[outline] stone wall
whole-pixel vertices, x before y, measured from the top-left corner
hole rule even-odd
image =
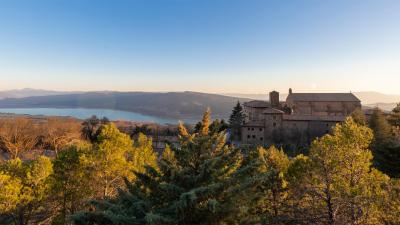
[[[246,107],[245,105],[244,109],[245,115],[246,115],[245,122],[254,121],[262,121],[264,119],[263,116],[262,111],[263,113],[264,108],[260,108]]]
[[[361,104],[356,102],[294,102],[289,105],[293,110],[293,114],[308,115],[327,116],[331,116],[348,115],[356,109],[361,108]]]
[[[244,143],[254,145],[265,145],[265,127],[261,126],[253,125],[252,126],[248,126],[242,127],[242,143]]]

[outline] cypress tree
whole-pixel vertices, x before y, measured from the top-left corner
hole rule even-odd
[[[241,126],[243,125],[245,117],[245,115],[243,111],[243,109],[239,101],[238,101],[236,105],[233,109],[228,122],[229,122],[230,127],[231,131],[231,139],[234,140],[241,140]]]

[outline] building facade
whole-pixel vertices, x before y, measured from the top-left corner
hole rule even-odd
[[[299,145],[308,144],[314,139],[330,132],[331,128],[336,124],[343,121],[355,110],[361,108],[361,102],[353,93],[294,93],[291,88],[285,102],[279,101],[279,93],[275,91],[270,93],[270,101],[252,101],[244,103],[244,111],[246,116],[244,124],[242,128],[242,144],[253,145],[262,145],[266,146],[274,144],[290,144]]]

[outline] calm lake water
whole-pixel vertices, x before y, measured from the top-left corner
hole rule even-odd
[[[85,119],[95,115],[98,117],[106,117],[112,120],[124,120],[144,122],[152,122],[162,124],[177,124],[178,120],[145,115],[137,113],[124,111],[103,109],[95,109],[73,108],[12,108],[0,108],[0,113],[7,113],[22,114],[33,115],[56,116],[70,116],[81,119]],[[189,120],[184,122],[190,122]]]

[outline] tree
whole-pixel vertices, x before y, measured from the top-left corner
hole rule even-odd
[[[391,127],[382,111],[378,108],[375,108],[371,117],[369,123],[370,128],[373,130],[374,134],[374,141],[373,146],[375,147],[386,146],[390,144],[391,144],[392,138],[392,131]]]
[[[392,129],[386,118],[381,110],[375,109],[370,121],[370,126],[374,133],[374,137],[372,147],[374,158],[374,165],[380,170],[388,174],[393,177],[399,176],[399,171],[392,165],[397,165],[400,157],[399,149],[393,146],[393,142]]]
[[[398,103],[394,109],[393,108],[392,113],[389,118],[389,121],[392,126],[400,127],[400,103]]]
[[[56,204],[55,208],[58,210],[54,213],[56,217],[53,222],[57,221],[62,224],[66,224],[69,216],[75,213],[79,210],[82,210],[86,202],[93,196],[94,190],[94,186],[91,182],[94,178],[92,169],[88,168],[84,163],[83,158],[85,154],[88,154],[89,150],[88,146],[80,146],[74,145],[65,150],[60,152],[53,161],[53,167],[54,173],[52,176],[52,184],[51,188],[52,192],[52,197]]]
[[[32,122],[32,120],[26,118],[20,117],[14,117],[16,118],[4,119],[0,119],[0,149],[9,153],[12,159],[16,159],[24,152],[29,151],[34,149],[38,143],[39,139],[39,134],[37,125]]]
[[[21,192],[22,187],[22,183],[20,179],[17,178],[3,172],[0,172],[0,188],[1,186],[0,193],[0,212],[10,212],[16,209],[16,208],[21,201],[21,199],[19,195]]]
[[[228,120],[231,129],[232,135],[232,139],[235,140],[240,140],[241,138],[241,128],[244,122],[245,116],[243,109],[240,103],[241,102],[237,102],[236,106],[233,108],[232,113],[230,116],[229,121]]]
[[[211,123],[209,127],[210,127],[210,132],[215,133],[223,132],[223,131],[227,130],[229,126],[225,121],[224,119],[217,119],[215,120]]]
[[[154,151],[152,145],[152,139],[141,133],[140,133],[135,141],[132,149],[128,151],[128,161],[130,165],[130,169],[131,168],[135,171],[140,173],[144,173],[145,172],[145,168],[146,166],[150,166],[154,168],[157,168],[157,155]]]
[[[226,120],[220,119],[216,119],[210,124],[209,128],[211,132],[222,132],[226,130],[229,126],[225,121]],[[202,126],[202,122],[201,121],[197,123],[196,124],[194,128],[194,132],[199,132]]]
[[[285,221],[287,221],[287,208],[285,202],[288,202],[288,182],[286,177],[290,162],[289,158],[283,151],[272,146],[271,148],[265,149],[261,147],[257,149],[255,158],[254,160],[256,167],[255,173],[250,177],[248,182],[253,184],[252,188],[247,193],[246,198],[251,209],[248,213],[246,220],[264,224],[281,224]]]
[[[321,218],[317,221],[328,224],[379,224],[383,217],[384,211],[383,203],[387,193],[384,187],[389,183],[389,178],[377,170],[371,168],[372,162],[372,152],[368,149],[373,137],[372,131],[368,128],[357,124],[349,118],[342,124],[338,124],[334,129],[332,135],[328,134],[314,141],[311,146],[309,165],[303,167],[308,169],[301,178],[302,182],[306,182],[308,187],[304,199],[308,199],[308,205],[312,203],[315,208],[309,211],[317,212],[314,218],[320,214]]]
[[[80,139],[80,130],[81,124],[77,123],[75,119],[69,119],[49,118],[46,123],[44,127],[43,141],[46,148],[54,150],[57,155],[58,151],[70,144]]]
[[[1,166],[1,173],[4,179],[15,185],[13,190],[11,192],[13,197],[16,197],[15,193],[18,193],[16,198],[5,199],[7,202],[0,202],[0,205],[8,205],[8,211],[3,211],[3,213],[15,223],[13,224],[24,225],[29,224],[33,215],[46,214],[47,207],[43,207],[46,201],[49,197],[48,193],[50,192],[50,177],[52,173],[52,165],[49,158],[42,156],[36,160],[27,162],[22,162],[19,158],[10,160]],[[1,196],[10,191],[6,189],[0,188]],[[35,219],[37,224],[42,219],[39,217]],[[7,176],[11,177],[13,180],[8,179]]]
[[[389,192],[388,198],[385,199],[385,212],[383,221],[385,223],[383,224],[394,225],[400,224],[400,180],[398,179],[392,179],[390,184],[388,194]]]
[[[226,145],[225,133],[213,133],[209,131],[209,113],[206,113],[203,118],[202,126],[199,133],[189,134],[182,124],[179,128],[181,140],[181,147],[177,149],[167,148],[160,161],[158,169],[148,166],[146,173],[136,173],[137,178],[136,182],[126,182],[128,191],[121,191],[116,198],[106,201],[95,202],[96,211],[92,212],[85,212],[78,214],[73,217],[75,224],[205,224],[222,224],[229,221],[233,224],[241,203],[234,200],[233,196],[239,193],[235,189],[240,183],[236,176],[238,172],[243,158],[239,150]]]
[[[378,169],[388,175],[392,178],[400,178],[400,146],[383,146],[383,147],[378,148],[376,153],[375,153],[377,158],[375,163]]]
[[[351,113],[351,117],[353,118],[354,122],[355,122],[360,125],[366,125],[367,121],[367,120],[363,111],[361,110],[363,109],[358,108]]]
[[[120,132],[114,124],[111,123],[103,126],[91,153],[87,155],[86,162],[95,172],[96,181],[100,189],[99,198],[105,198],[114,195],[117,189],[122,183],[123,177],[129,175],[129,165],[125,156],[132,150],[133,143],[129,136]]]
[[[97,136],[101,133],[101,130],[103,126],[108,124],[111,122],[107,119],[109,118],[104,117],[101,119],[100,119],[93,115],[91,118],[85,120],[82,124],[82,126],[83,126],[81,131],[83,137],[92,143],[94,143],[98,140]]]

